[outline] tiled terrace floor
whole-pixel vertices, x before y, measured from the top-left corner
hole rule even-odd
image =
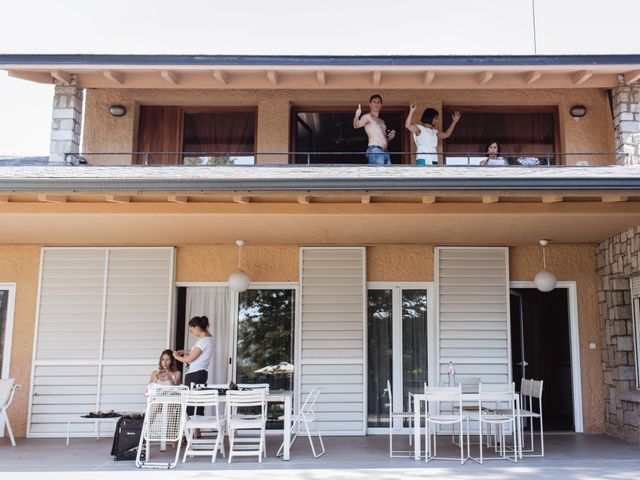
[[[130,479],[226,479],[251,480],[264,477],[281,480],[299,479],[312,480],[426,479],[441,478],[466,480],[537,479],[569,480],[604,479],[640,479],[640,446],[604,436],[586,435],[547,435],[547,454],[546,458],[526,458],[519,464],[498,460],[479,465],[469,460],[464,466],[456,462],[434,461],[427,465],[408,458],[389,459],[387,455],[388,441],[386,436],[326,438],[327,454],[319,459],[312,458],[308,444],[302,439],[294,445],[291,462],[284,462],[273,457],[278,441],[276,437],[269,439],[269,456],[261,465],[252,459],[240,459],[229,465],[223,458],[213,465],[203,457],[178,465],[174,470],[137,470],[133,462],[114,462],[109,455],[111,439],[72,439],[70,447],[66,447],[63,439],[19,439],[17,448],[12,448],[6,438],[0,439],[0,476],[1,480],[34,478],[40,480],[58,479],[73,480],[79,479],[100,480],[109,478]]]

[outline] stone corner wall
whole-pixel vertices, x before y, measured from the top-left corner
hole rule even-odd
[[[640,443],[640,393],[637,389],[636,381],[630,284],[629,278],[640,275],[640,226],[622,232],[600,243],[596,250],[599,282],[598,293],[599,313],[602,331],[602,355],[605,389],[605,426],[607,434],[635,443]]]
[[[628,85],[622,84],[612,90],[613,123],[614,123],[616,143],[616,151],[619,155],[617,161],[618,164],[627,165],[635,165],[640,164],[640,83],[636,83]]]

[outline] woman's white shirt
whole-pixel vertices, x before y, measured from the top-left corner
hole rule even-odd
[[[195,372],[201,370],[208,370],[213,351],[213,343],[212,336],[204,336],[199,338],[193,348],[198,347],[202,352],[189,366],[189,372]]]
[[[419,124],[416,125],[420,131],[420,135],[413,134],[413,138],[416,144],[417,160],[424,160],[427,165],[438,163],[437,151],[438,139],[438,131],[433,128],[429,128]]]
[[[505,158],[501,157],[498,157],[494,159],[488,158],[487,161],[486,165],[489,166],[508,166],[508,163]]]

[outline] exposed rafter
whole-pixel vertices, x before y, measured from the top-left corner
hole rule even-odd
[[[435,71],[426,71],[423,76],[423,85],[428,86],[432,84],[434,80],[435,76]]]
[[[640,80],[640,70],[633,70],[635,71],[631,71],[624,74],[624,80],[625,84],[629,84],[637,82]]]
[[[164,69],[165,70],[161,70],[160,75],[166,82],[172,85],[178,85],[179,83],[179,75],[175,72],[170,70]]]
[[[53,83],[53,78],[49,73],[25,71],[9,70],[7,74],[11,77],[31,81],[41,83]]]
[[[610,203],[625,202],[628,200],[628,196],[618,195],[603,195],[601,198],[602,202],[606,203]]]
[[[224,71],[219,69],[215,69],[212,73],[213,77],[219,84],[224,85],[228,85],[229,81],[229,77],[227,73]]]
[[[325,85],[327,84],[327,80],[325,71],[323,70],[318,70],[316,73],[316,78],[319,84],[324,86]]]
[[[103,72],[103,76],[108,80],[113,83],[117,85],[123,85],[125,82],[124,75],[120,72],[112,70],[106,70],[104,71]]]
[[[494,73],[490,71],[484,71],[479,74],[477,78],[478,80],[478,84],[481,85],[485,85],[489,83],[493,78],[494,77]]]
[[[167,201],[171,203],[188,203],[189,197],[184,195],[170,195],[167,197]]]
[[[52,70],[51,72],[51,76],[57,81],[65,85],[70,85],[73,77],[71,73],[59,70]]]
[[[532,71],[524,74],[524,81],[525,85],[532,85],[536,82],[542,77],[542,73],[539,71]]]
[[[497,195],[483,195],[482,198],[482,203],[488,204],[489,203],[495,203],[499,202],[499,196]]]
[[[105,200],[106,202],[111,203],[129,203],[131,199],[131,197],[127,195],[106,195]]]
[[[590,79],[593,75],[593,72],[588,70],[583,70],[578,72],[577,72],[572,75],[572,82],[576,85],[580,85],[584,83]]]
[[[422,203],[425,204],[432,204],[436,202],[436,196],[434,195],[424,195],[426,196],[422,196]]]
[[[563,196],[559,195],[543,195],[542,198],[542,202],[545,203],[555,203],[562,202],[563,200]]]
[[[300,195],[298,196],[297,197],[297,203],[307,205],[311,203],[311,196],[307,195]]]
[[[279,77],[278,73],[274,70],[268,70],[266,73],[267,78],[269,82],[272,86],[278,86],[279,82]]]
[[[251,200],[249,196],[238,195],[234,195],[233,198],[233,202],[236,203],[242,204],[246,204],[250,203],[250,199]]]
[[[372,84],[378,86],[376,85],[380,85],[382,78],[382,71],[378,70],[372,72]]]
[[[67,196],[61,195],[38,194],[38,202],[53,203],[66,203],[67,201]]]

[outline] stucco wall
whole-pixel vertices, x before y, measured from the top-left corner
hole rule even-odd
[[[584,425],[584,433],[604,433],[604,390],[600,346],[601,333],[598,318],[597,291],[597,278],[595,246],[589,245],[551,245],[547,250],[547,267],[556,274],[558,280],[576,281],[579,325],[579,337]],[[510,248],[510,281],[532,281],[536,273],[541,270],[542,262],[540,246],[519,246]],[[589,350],[588,346],[589,342],[596,342],[598,350]]]
[[[230,90],[91,89],[86,92],[85,126],[82,150],[86,152],[130,152],[134,150],[137,105],[226,106],[258,106],[257,151],[276,152],[289,151],[289,118],[291,105],[304,106],[347,106],[355,108],[359,103],[364,105],[375,89],[354,90]],[[505,105],[557,105],[559,110],[560,136],[563,152],[611,152],[615,150],[612,118],[606,89],[530,89],[510,90],[380,90],[386,106],[406,106],[416,101],[419,111],[429,105],[442,111],[442,105]],[[583,103],[589,111],[583,119],[575,120],[568,113],[570,106]],[[126,105],[128,113],[124,117],[114,118],[109,115],[108,106],[115,103]],[[128,161],[126,157],[92,157],[90,162],[121,163]],[[590,158],[590,164],[615,164],[615,158]],[[284,162],[286,158],[269,156],[257,159],[259,163]],[[577,157],[568,157],[567,164],[575,163]]]
[[[600,332],[597,319],[597,285],[594,247],[589,245],[575,246],[553,245],[548,250],[548,264],[560,280],[573,280],[577,282],[583,397],[584,423],[585,433],[604,432],[604,396],[600,352],[588,350],[588,342],[595,342],[600,345]],[[34,327],[40,247],[35,246],[0,246],[0,282],[16,282],[17,288],[11,367],[11,373],[23,386],[11,411],[12,424],[18,437],[25,434]],[[369,281],[433,281],[434,256],[433,245],[387,245],[367,247],[367,275]],[[229,274],[237,268],[237,247],[226,245],[177,246],[176,263],[176,282],[225,282]],[[243,247],[242,268],[248,271],[255,282],[298,282],[299,247],[295,245],[265,246],[248,245]],[[519,246],[510,248],[510,272],[512,281],[531,281],[541,266],[540,249],[536,246]]]
[[[0,283],[16,283],[15,305],[10,365],[10,377],[15,378],[17,383],[23,386],[17,391],[9,411],[10,422],[16,436],[25,436],[28,407],[28,395],[29,391],[36,306],[37,287],[39,268],[40,250],[39,246],[23,246],[1,245],[0,250]]]

